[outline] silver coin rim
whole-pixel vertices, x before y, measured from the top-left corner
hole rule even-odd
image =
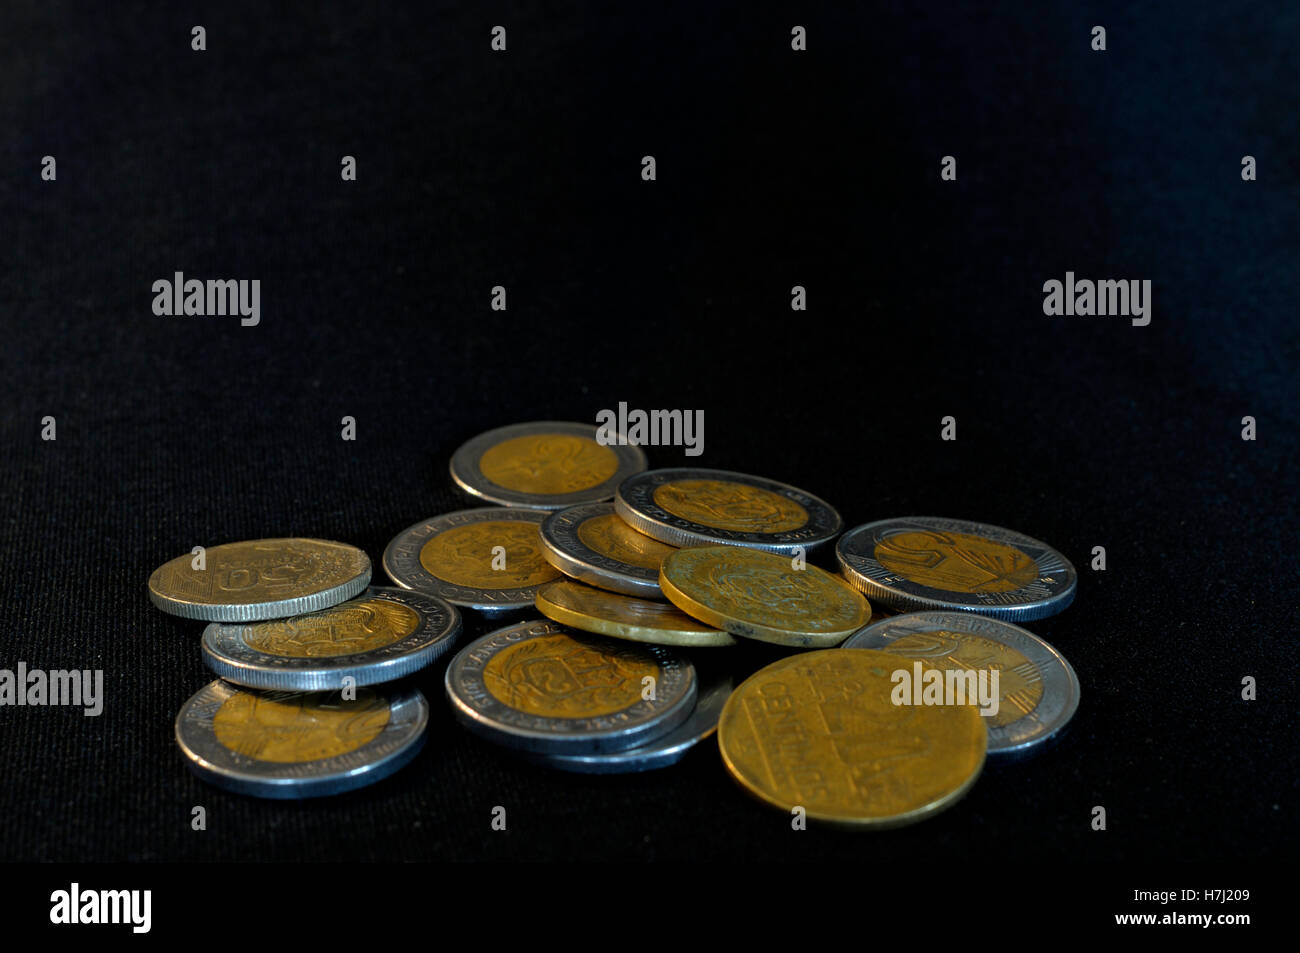
[[[1035,709],[1018,719],[1003,726],[987,725],[989,735],[988,752],[998,756],[1023,754],[1057,737],[1075,715],[1080,701],[1081,687],[1074,669],[1060,651],[1038,635],[1007,621],[955,611],[926,611],[896,615],[864,627],[843,643],[842,648],[883,649],[901,637],[942,629],[988,638],[1019,651],[1039,671],[1044,693]],[[900,624],[911,627],[893,634],[886,634],[889,629]]]
[[[684,467],[649,470],[631,476],[619,485],[614,500],[616,512],[635,529],[663,542],[681,548],[703,545],[726,545],[753,548],[791,556],[799,548],[812,549],[833,540],[843,527],[843,520],[838,511],[823,499],[791,485],[752,474],[718,469]],[[753,533],[716,529],[671,514],[653,502],[653,490],[664,483],[687,479],[707,479],[751,485],[783,496],[801,505],[809,514],[809,521],[803,528],[777,533]]]
[[[455,717],[471,731],[507,747],[553,754],[610,752],[641,746],[671,731],[687,719],[694,708],[697,696],[697,677],[691,661],[664,646],[605,639],[589,633],[576,632],[551,620],[531,620],[493,630],[463,647],[448,665],[443,683]],[[614,715],[566,719],[529,715],[507,707],[490,694],[481,676],[485,662],[508,644],[552,634],[565,634],[577,639],[646,652],[654,657],[664,675],[657,685],[655,701],[642,700]],[[476,653],[488,653],[476,668],[469,667]],[[620,715],[625,719],[609,728],[606,723]],[[626,724],[628,718],[638,719],[633,725]]]
[[[910,516],[876,521],[855,527],[845,532],[836,543],[835,552],[843,577],[869,599],[900,612],[957,610],[1011,622],[1036,620],[1059,613],[1072,603],[1077,590],[1077,572],[1064,554],[1042,541],[1013,530],[992,524],[938,517]],[[1048,586],[1050,595],[1009,603],[1003,601],[1010,595],[1024,591],[1027,587],[998,594],[956,593],[924,586],[890,572],[870,555],[881,538],[877,532],[883,527],[919,530],[940,530],[981,535],[1019,548],[1038,563],[1041,572],[1035,583]],[[1058,571],[1050,568],[1053,559],[1060,563],[1064,578],[1045,581],[1045,575]],[[871,538],[871,546],[863,548],[859,542],[865,537]],[[980,595],[998,598],[996,603],[981,600]]]
[[[382,565],[385,572],[398,587],[435,596],[456,606],[498,615],[532,607],[537,589],[544,583],[534,586],[491,590],[459,586],[434,576],[424,568],[419,559],[419,551],[433,536],[455,526],[494,520],[528,522],[540,525],[546,515],[544,511],[494,506],[457,510],[420,521],[405,529],[390,541],[383,554]]]
[[[396,642],[364,652],[322,657],[292,657],[269,654],[248,645],[245,639],[248,624],[211,623],[204,630],[202,640],[203,658],[208,667],[223,679],[244,687],[268,690],[325,691],[343,688],[343,678],[351,678],[357,687],[392,681],[425,667],[450,649],[462,630],[461,615],[455,606],[434,596],[396,587],[370,586],[357,597],[388,601],[407,606],[417,613],[419,621],[415,631]]]
[[[605,515],[619,515],[612,502],[595,502],[576,506],[550,513],[540,526],[544,554],[554,567],[573,579],[620,594],[663,601],[665,597],[658,583],[658,572],[623,562],[597,552],[582,542],[578,534],[579,527],[588,520]]]
[[[223,788],[245,794],[274,799],[293,799],[329,795],[365,786],[387,777],[410,761],[422,747],[429,720],[429,705],[420,691],[409,687],[389,695],[390,715],[388,724],[374,739],[351,752],[310,762],[289,764],[261,761],[234,752],[217,742],[213,721],[216,711],[236,692],[248,690],[218,678],[198,691],[182,707],[174,723],[175,739],[191,770],[202,779]]]
[[[648,464],[644,451],[635,444],[611,444],[607,447],[615,453],[618,463],[615,473],[605,481],[595,487],[566,494],[536,494],[510,490],[493,483],[482,474],[479,464],[482,455],[493,446],[515,437],[547,433],[559,433],[596,439],[598,426],[574,421],[535,421],[502,426],[482,433],[463,443],[453,454],[449,463],[450,476],[459,488],[471,496],[504,506],[552,511],[590,502],[606,501],[612,498],[617,487],[624,479],[646,469]]]
[[[262,621],[296,615],[331,607],[352,597],[367,587],[372,575],[372,563],[367,553],[358,547],[337,541],[308,537],[270,537],[263,540],[242,540],[217,546],[257,542],[278,542],[288,540],[344,546],[361,554],[362,570],[358,575],[338,585],[302,596],[279,600],[242,604],[207,604],[175,599],[157,592],[153,586],[154,576],[173,559],[151,572],[147,586],[150,601],[160,610],[179,617],[212,622],[239,622]]]

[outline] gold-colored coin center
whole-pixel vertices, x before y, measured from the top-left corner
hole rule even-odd
[[[328,657],[372,651],[397,642],[414,632],[420,623],[420,616],[410,607],[386,599],[362,598],[349,601],[334,607],[294,618],[254,623],[243,628],[243,641],[252,648],[268,654],[290,657]]]
[[[602,555],[636,567],[658,571],[664,557],[674,551],[674,547],[664,544],[632,528],[619,516],[611,513],[585,520],[578,526],[577,535],[580,541],[594,551]]]
[[[642,652],[613,646],[607,647],[581,641],[565,634],[553,634],[519,642],[496,653],[485,666],[483,676],[488,691],[506,706],[537,716],[563,718],[586,718],[612,714],[637,704],[642,698],[643,678],[651,677],[658,681],[661,669]]]
[[[561,495],[595,487],[611,478],[618,469],[618,458],[614,451],[591,438],[564,434],[534,434],[511,438],[489,448],[479,460],[479,469],[490,482],[509,490],[525,493]]]
[[[351,547],[320,540],[285,539],[248,541],[218,545],[207,550],[203,569],[194,568],[194,556],[186,555],[171,560],[155,571],[150,581],[151,587],[166,597],[204,604],[247,604],[295,598],[345,583],[361,572],[363,555]]]
[[[543,556],[538,526],[534,523],[502,520],[457,525],[438,534],[426,542],[420,552],[420,564],[433,576],[458,586],[480,589],[510,589],[534,586],[557,578],[561,575]]]
[[[214,729],[218,742],[232,751],[258,760],[281,763],[305,763],[348,753],[370,742],[383,731],[391,718],[388,700],[368,689],[358,689],[356,698],[348,702],[335,695],[289,692],[258,694],[238,691],[221,705],[214,718]]]
[[[653,495],[654,502],[665,511],[684,519],[713,528],[739,532],[776,533],[791,531],[804,526],[809,520],[809,514],[800,504],[782,495],[757,487],[728,481],[693,479],[668,482],[656,488]]]
[[[1039,568],[1035,560],[1017,548],[988,538],[962,533],[919,530],[894,534],[875,545],[874,558],[889,571],[916,583],[940,590],[970,594],[984,592],[1005,592],[1021,588],[1034,582],[1039,577]]]

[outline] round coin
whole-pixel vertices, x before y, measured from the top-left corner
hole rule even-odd
[[[845,578],[857,589],[886,606],[904,612],[929,609],[966,611],[1013,622],[1047,617],[1066,608],[1075,597],[1076,571],[1064,556],[1041,541],[994,525],[931,517],[908,517],[875,522],[851,529],[836,544],[836,554]]]
[[[998,670],[998,711],[982,718],[989,729],[989,754],[1017,756],[1028,753],[1057,736],[1073,716],[1079,704],[1080,686],[1073,668],[1060,652],[1036,635],[1010,623],[960,612],[922,612],[895,616],[861,630],[844,643],[844,648],[873,649],[925,662],[936,669],[965,671]]]
[[[559,754],[598,753],[636,748],[668,733],[688,718],[696,703],[696,676],[693,664],[666,648],[574,635],[552,620],[521,623],[489,633],[461,649],[448,667],[444,682],[455,716],[471,730],[502,745],[530,751]]]
[[[788,646],[827,647],[837,645],[870,621],[871,608],[867,600],[837,577],[809,564],[796,570],[788,556],[733,546],[708,546],[680,549],[664,559],[660,583],[667,598],[681,610],[711,626],[740,637]]]
[[[355,687],[390,681],[420,669],[448,650],[461,630],[460,613],[441,599],[412,591],[385,587],[369,587],[361,596],[317,612],[284,619],[242,624],[211,623],[202,634],[204,662],[222,678],[249,688],[303,691],[322,691],[343,688],[347,677]]]
[[[646,468],[645,453],[635,445],[604,445],[596,440],[596,426],[577,422],[546,421],[517,424],[498,428],[476,436],[457,449],[450,460],[451,477],[466,492],[484,500],[508,506],[553,510],[611,498],[620,482]]]
[[[737,642],[731,635],[705,625],[669,604],[633,598],[565,580],[548,584],[539,590],[536,599],[536,607],[544,615],[571,628],[630,641],[686,647],[732,646]]]
[[[242,688],[218,679],[188,699],[175,721],[175,738],[194,773],[213,784],[245,794],[280,799],[326,795],[364,786],[391,774],[411,760],[422,746],[430,712],[422,693],[410,688],[389,692],[366,687],[357,691],[355,699],[344,701],[339,693],[262,692]]]
[[[663,599],[658,580],[661,562],[674,548],[634,529],[615,513],[612,503],[593,503],[573,507],[550,514],[540,526],[545,557],[560,571],[573,578],[597,587],[635,597]]]
[[[361,549],[341,543],[309,538],[275,538],[223,544],[172,559],[154,571],[147,582],[150,600],[163,611],[187,618],[219,622],[251,621],[296,615],[335,605],[363,591],[371,578],[371,561]]]
[[[458,511],[427,519],[408,528],[390,542],[383,556],[384,571],[401,587],[427,593],[459,606],[479,610],[491,615],[532,607],[538,587],[562,577],[560,573],[544,558],[538,528],[546,513],[518,508],[490,507]]]
[[[718,725],[718,743],[726,768],[749,793],[789,814],[801,806],[808,818],[837,825],[866,828],[897,827],[927,818],[956,802],[974,783],[984,763],[988,733],[976,708],[969,705],[895,705],[892,699],[893,671],[899,668],[899,656],[863,649],[831,649],[790,656],[761,669],[738,687],[725,706]]]
[[[732,545],[792,554],[799,549],[809,549],[832,539],[842,528],[841,516],[823,500],[789,485],[751,475],[720,470],[688,468],[671,468],[648,471],[628,478],[619,485],[614,504],[618,515],[635,529],[671,546]]]

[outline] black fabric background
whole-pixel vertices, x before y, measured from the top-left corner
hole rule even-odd
[[[0,667],[104,668],[106,711],[0,708],[0,858],[11,860],[860,860],[883,864],[924,856],[998,857],[999,864],[1283,857],[1297,844],[1295,493],[1300,73],[1300,8],[1282,1],[1217,10],[1184,4],[920,4],[626,5],[380,5],[273,16],[264,4],[9,3],[0,19],[1,384]],[[457,727],[444,701],[441,661],[413,678],[434,709],[426,751],[391,780],[337,798],[282,804],[223,793],[189,775],[171,737],[176,710],[210,678],[197,648],[201,625],[157,612],[144,593],[151,569],[197,544],[291,534],[352,541],[378,561],[389,538],[418,519],[462,506],[445,469],[455,446],[484,429],[533,418],[588,420],[622,400],[637,408],[704,408],[705,456],[651,447],[652,466],[692,463],[771,475],[832,500],[850,525],[894,515],[936,514],[1004,524],[1055,544],[1081,570],[1077,600],[1063,615],[1028,625],[1067,654],[1082,681],[1082,705],[1066,739],[1028,763],[992,763],[963,802],[925,824],[875,835],[790,830],[789,819],[748,799],[706,743],[673,770],[592,779],[533,769]],[[1070,270],[1080,277],[1152,279],[1153,321],[1042,315],[1042,283]],[[190,277],[261,279],[262,320],[153,316],[151,282],[180,270]],[[756,647],[728,657],[741,676],[775,655]],[[788,310],[792,285],[808,287],[807,314]],[[809,52],[789,50],[793,24],[808,27]],[[495,23],[508,27],[508,53],[488,50]],[[1092,24],[1108,27],[1108,51],[1088,49]],[[58,182],[39,180],[42,155],[57,156]],[[358,181],[339,181],[342,155],[357,156]],[[939,181],[944,154],[958,157],[958,182]],[[1259,182],[1240,180],[1242,155],[1258,158]],[[208,28],[208,52],[190,51],[193,24]],[[488,309],[495,284],[508,287],[509,311]],[[943,415],[957,416],[958,441],[938,439]],[[1093,545],[1107,547],[1108,571],[1088,570]],[[207,807],[208,831],[190,830],[191,806]],[[57,442],[39,440],[43,415],[57,417]],[[508,807],[508,832],[489,830],[496,804]],[[1258,701],[1240,700],[1242,676],[1258,678]],[[657,157],[658,181],[640,181],[644,154]],[[357,442],[340,440],[341,416],[357,418]],[[1108,831],[1090,829],[1092,806],[1106,806]],[[1258,441],[1239,439],[1246,414],[1258,419]]]

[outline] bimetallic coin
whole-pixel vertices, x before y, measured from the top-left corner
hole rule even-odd
[[[538,527],[545,516],[544,512],[513,508],[491,507],[458,511],[425,520],[406,529],[389,543],[383,557],[384,570],[399,586],[432,595],[459,606],[479,610],[491,615],[532,607],[538,587],[562,577],[560,573],[544,559]]]
[[[204,660],[219,676],[244,687],[304,691],[321,691],[343,688],[350,677],[352,687],[387,682],[418,670],[446,652],[461,630],[460,614],[453,606],[436,597],[397,588],[369,587],[361,596],[324,610],[285,619],[243,624],[209,624],[202,637]]]
[[[736,636],[788,646],[825,647],[837,645],[866,624],[872,615],[868,601],[837,577],[809,564],[797,569],[789,556],[732,546],[705,546],[678,550],[665,559],[661,571],[661,588],[674,605],[702,622]]]
[[[723,709],[718,728],[719,748],[728,771],[749,793],[789,814],[801,806],[809,819],[850,827],[879,828],[902,826],[934,815],[957,801],[976,780],[985,760],[988,732],[977,709],[969,705],[895,705],[892,673],[899,668],[899,656],[863,649],[831,649],[790,656],[761,669],[738,687]]]
[[[908,517],[875,522],[851,529],[836,544],[836,554],[845,578],[857,589],[886,606],[904,612],[929,609],[966,611],[1013,622],[1047,617],[1066,608],[1075,597],[1076,572],[1066,557],[1039,540],[993,525],[930,517]]]
[[[461,649],[448,667],[444,683],[456,717],[472,731],[506,746],[543,753],[578,754],[616,751],[641,746],[671,731],[688,718],[696,703],[697,689],[694,665],[666,648],[576,635],[551,620],[520,623],[485,635]]]
[[[732,545],[792,554],[800,548],[806,550],[832,539],[843,527],[839,514],[823,500],[789,485],[755,476],[720,470],[688,468],[671,468],[648,471],[628,478],[619,485],[614,505],[619,516],[635,529],[671,546]]]
[[[560,571],[577,580],[611,591],[642,598],[663,598],[658,581],[661,562],[674,548],[634,529],[615,513],[613,503],[592,503],[570,508],[550,514],[542,524],[541,533],[545,557]]]
[[[634,773],[667,767],[680,761],[691,748],[715,732],[720,714],[733,689],[732,678],[724,676],[701,689],[695,709],[687,720],[666,735],[645,746],[614,753],[581,755],[529,755],[530,761],[562,770],[580,773],[596,774]]]
[[[189,554],[170,560],[152,573],[148,582],[149,599],[163,611],[187,618],[219,622],[249,621],[285,617],[324,608],[349,599],[365,589],[371,577],[371,561],[363,551],[347,544],[310,538],[275,538],[223,544],[209,548],[201,555]]]
[[[669,604],[638,599],[597,589],[565,580],[548,584],[539,590],[536,599],[536,607],[544,615],[571,628],[630,641],[685,647],[705,647],[735,645],[736,641],[731,635],[705,625]]]
[[[861,630],[844,643],[843,647],[872,649],[922,661],[937,669],[976,672],[998,670],[998,713],[983,717],[989,733],[990,755],[1025,755],[1058,735],[1072,718],[1079,704],[1080,686],[1074,670],[1060,652],[1039,637],[1011,623],[960,612],[922,612],[895,616]]]
[[[647,468],[644,452],[635,445],[603,445],[596,440],[596,426],[574,422],[544,421],[512,425],[494,429],[471,439],[455,451],[450,462],[451,477],[466,492],[487,501],[509,506],[556,510],[584,503],[611,499],[620,481]]]
[[[339,693],[265,692],[245,689],[217,679],[188,699],[175,721],[175,737],[192,770],[207,782],[241,793],[281,799],[327,795],[363,786],[386,777],[410,761],[421,748],[428,721],[428,706],[421,692],[408,688],[389,692],[368,688],[359,689],[354,700],[344,700]]]

